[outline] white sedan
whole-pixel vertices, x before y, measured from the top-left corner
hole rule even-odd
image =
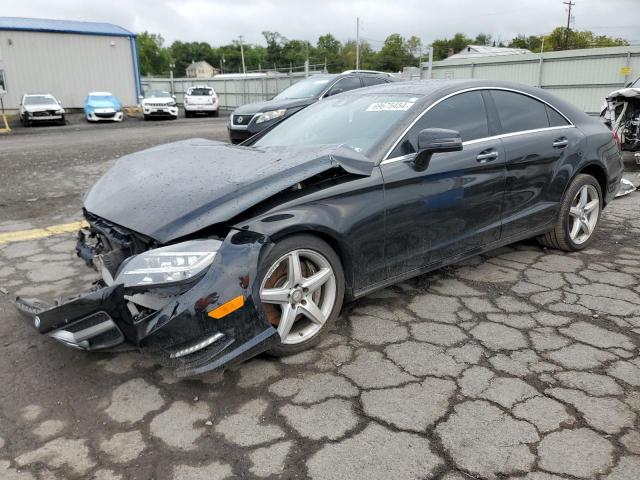
[[[148,90],[141,99],[141,108],[143,112],[143,117],[145,121],[152,117],[168,117],[172,119],[178,119],[178,108],[175,100],[175,96],[171,95],[169,92],[161,90]]]
[[[22,98],[19,109],[20,119],[24,126],[28,127],[35,123],[46,122],[55,122],[62,125],[66,124],[65,117],[65,111],[59,101],[52,94],[25,94]]]

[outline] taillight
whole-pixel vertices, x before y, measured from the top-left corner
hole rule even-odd
[[[613,133],[613,137],[619,148],[621,148],[622,143],[620,138],[617,132],[615,130]]]

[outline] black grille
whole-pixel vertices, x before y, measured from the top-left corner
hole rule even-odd
[[[248,114],[246,115],[233,115],[233,124],[236,125],[244,126],[248,125],[253,116],[254,115]]]
[[[48,116],[55,115],[55,111],[53,110],[49,111],[44,111],[34,112],[33,115],[35,117],[43,117]]]
[[[111,319],[107,313],[101,311],[96,313],[82,319],[64,328],[66,330],[73,333],[88,329]]]
[[[115,114],[115,112],[101,113],[94,112],[95,115],[100,118],[112,118]]]

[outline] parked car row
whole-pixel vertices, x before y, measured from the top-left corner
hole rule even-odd
[[[63,125],[66,123],[66,112],[61,103],[54,95],[47,93],[40,94],[27,94],[23,95],[19,110],[20,120],[24,126],[30,126],[36,123],[55,123]],[[88,93],[83,105],[83,113],[87,122],[100,122],[104,121],[121,122],[125,119],[122,102],[112,92],[98,91]],[[145,121],[153,117],[167,117],[173,119],[178,119],[179,111],[175,96],[164,90],[153,89],[147,91],[139,97],[139,108]],[[190,117],[200,113],[217,117],[219,108],[218,98],[213,88],[205,85],[192,86],[185,92],[184,99],[185,116]]]

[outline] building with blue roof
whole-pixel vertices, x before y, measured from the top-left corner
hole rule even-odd
[[[61,101],[65,108],[81,108],[88,93],[94,91],[109,91],[118,97],[124,105],[135,105],[141,92],[135,33],[111,23],[11,17],[0,17],[0,79],[4,76],[5,92],[2,99],[6,110],[18,110],[23,93],[51,93]]]

